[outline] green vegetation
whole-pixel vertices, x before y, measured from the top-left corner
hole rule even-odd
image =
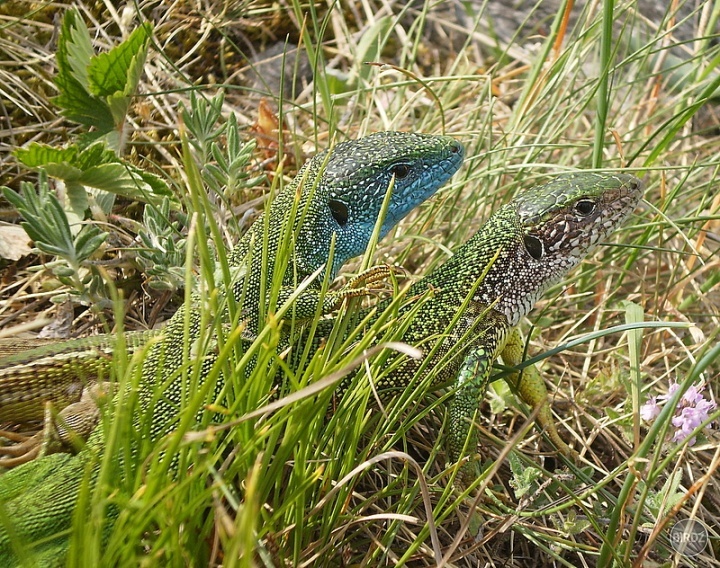
[[[91,518],[75,518],[71,565],[145,565],[310,566],[414,566],[498,564],[506,566],[628,566],[673,558],[667,531],[677,520],[694,517],[716,532],[720,512],[711,492],[717,468],[717,436],[699,428],[693,442],[672,443],[674,403],[691,385],[703,382],[706,396],[717,395],[720,366],[720,136],[715,95],[720,87],[717,0],[654,14],[655,29],[638,12],[637,2],[576,6],[568,22],[565,2],[553,10],[542,4],[508,29],[480,2],[476,12],[446,3],[334,5],[333,9],[295,0],[285,12],[272,3],[211,4],[201,13],[191,5],[139,3],[124,13],[82,4],[63,24],[61,38],[49,52],[57,4],[36,4],[34,13],[5,3],[0,34],[5,118],[0,175],[5,197],[20,211],[41,255],[7,266],[0,306],[4,329],[54,314],[51,303],[69,299],[79,315],[73,329],[150,326],[173,311],[169,292],[199,290],[208,300],[207,324],[223,336],[217,371],[240,373],[256,358],[252,378],[232,384],[235,406],[211,409],[228,415],[223,426],[194,423],[205,393],[190,396],[179,427],[153,455],[152,463],[127,462],[125,476],[82,496],[93,503]],[[493,384],[480,425],[483,475],[469,494],[486,521],[482,547],[461,526],[471,506],[452,489],[443,443],[448,393],[430,393],[421,383],[384,405],[376,403],[371,378],[379,376],[390,355],[365,350],[382,326],[340,348],[311,352],[274,403],[278,325],[270,324],[246,352],[232,347],[233,332],[216,322],[227,250],[247,226],[247,220],[308,155],[339,140],[385,129],[448,133],[466,144],[467,164],[448,186],[345,272],[383,260],[406,268],[391,293],[441,263],[497,207],[519,191],[571,169],[627,169],[646,178],[645,205],[619,233],[541,301],[522,327],[529,337],[528,360],[537,362],[553,392],[560,428],[583,458],[578,467],[564,462],[531,426],[512,395]],[[128,419],[136,402],[130,394],[102,412],[112,445],[129,449],[134,433]],[[249,50],[266,48],[271,30],[307,56],[277,55],[287,70],[280,81]],[[682,386],[650,425],[639,418],[642,403],[677,382]],[[117,377],[131,386],[137,382],[140,356],[127,362],[120,353]],[[352,376],[352,392],[337,403],[330,386]],[[719,549],[715,539],[695,561],[709,565]],[[268,101],[280,120],[274,125],[260,93],[289,96]],[[107,536],[101,526],[108,509],[119,517]],[[353,303],[345,307],[344,326],[353,327]]]

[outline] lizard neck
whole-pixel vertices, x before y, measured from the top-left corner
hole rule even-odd
[[[425,283],[441,289],[446,293],[451,291],[461,302],[474,290],[473,301],[490,307],[504,317],[510,326],[514,326],[531,311],[534,304],[547,289],[559,281],[566,272],[580,262],[581,256],[569,255],[554,262],[533,258],[524,245],[523,228],[515,207],[510,205],[502,208],[486,222],[480,230],[457,251],[455,255],[426,279]]]

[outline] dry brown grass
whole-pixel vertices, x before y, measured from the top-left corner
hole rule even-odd
[[[254,80],[248,62],[276,39],[325,53],[313,82],[298,80],[294,100],[281,103],[283,136],[261,125],[262,141],[258,159],[270,172],[278,144],[299,163],[317,147],[325,147],[334,131],[339,139],[385,128],[436,132],[443,128],[466,143],[468,163],[455,183],[403,223],[381,246],[376,257],[402,265],[414,279],[443,260],[451,248],[464,241],[491,210],[520,190],[566,169],[591,167],[596,124],[595,90],[600,73],[598,12],[582,11],[548,51],[541,49],[552,20],[531,33],[493,38],[483,20],[476,26],[459,5],[405,9],[402,3],[368,1],[303,17],[298,6],[245,1],[230,13],[221,2],[201,3],[139,2],[141,16],[155,22],[156,40],[129,123],[128,154],[134,162],[176,180],[182,179],[178,148],[178,105],[195,87],[205,94],[226,87],[226,106],[248,130],[258,122],[260,81]],[[480,503],[488,520],[482,545],[465,536],[451,554],[454,566],[593,566],[601,534],[628,471],[639,471],[638,480],[657,475],[657,492],[673,467],[682,472],[687,498],[677,517],[695,514],[715,532],[720,508],[715,470],[719,448],[716,433],[680,453],[665,472],[630,461],[646,430],[633,419],[629,368],[636,362],[650,392],[663,391],[671,381],[681,381],[706,349],[717,344],[720,325],[720,160],[717,108],[712,100],[681,124],[679,117],[702,93],[701,75],[718,55],[717,48],[698,40],[659,54],[685,57],[698,74],[673,88],[650,49],[651,37],[638,34],[640,45],[617,40],[602,167],[630,167],[645,175],[648,187],[643,208],[612,241],[623,245],[603,248],[541,302],[523,326],[538,325],[542,333],[533,333],[529,354],[539,353],[577,337],[624,323],[624,300],[643,306],[645,321],[689,322],[692,328],[644,330],[638,361],[632,361],[626,333],[613,333],[567,350],[541,363],[568,440],[582,453],[587,479],[575,478],[573,487],[585,507],[550,508],[568,497],[553,481],[517,505],[505,464],[490,481],[499,503]],[[61,145],[76,136],[76,128],[59,118],[52,104],[54,19],[63,7],[18,2],[0,7],[0,94],[5,119],[0,144],[0,182],[13,187],[35,175],[16,165],[10,150],[32,140]],[[380,463],[354,488],[349,525],[334,528],[342,538],[324,537],[301,553],[308,565],[395,565],[409,548],[408,566],[435,566],[423,527],[425,512],[416,491],[408,508],[398,506],[405,483],[411,485],[413,475],[393,461]],[[40,258],[4,264],[0,316],[4,325],[54,314],[50,276],[34,272]],[[116,14],[105,5],[76,4],[90,26],[98,50],[114,44],[138,21],[135,9]],[[507,408],[482,420],[483,457],[491,463],[525,421],[515,408]],[[407,450],[422,464],[437,450],[437,433],[443,429],[443,412],[437,409],[421,420],[408,419]],[[150,294],[134,267],[122,274],[131,279],[129,318],[143,325],[160,318],[166,295]],[[550,472],[561,464],[535,431],[521,442],[519,449]],[[625,39],[641,26],[634,12],[618,9],[617,30]],[[439,523],[441,543],[449,551],[460,525],[456,515]],[[411,510],[421,521],[415,523],[372,520],[363,516]],[[263,536],[267,549],[290,562],[282,533]],[[717,390],[720,365],[716,360],[703,375],[710,396]],[[599,528],[562,530],[594,511]],[[138,218],[136,205],[122,202],[116,217]],[[697,37],[697,23],[687,22],[674,34]],[[362,66],[366,57],[404,69]],[[443,478],[442,457],[426,474]],[[644,543],[640,540],[627,544],[631,560]],[[667,555],[658,543],[649,554],[657,561]],[[96,326],[100,318],[88,312],[79,319]],[[371,442],[378,451],[388,450],[382,437]],[[584,492],[594,483],[605,483],[604,490]],[[678,128],[666,142],[661,142],[677,122]],[[108,230],[125,236],[123,225]],[[252,193],[238,199],[246,202],[260,195]],[[318,22],[325,24],[320,42]]]

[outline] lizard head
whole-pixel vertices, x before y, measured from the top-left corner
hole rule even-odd
[[[498,212],[494,218],[510,220],[511,229],[496,228],[496,232],[511,236],[503,246],[505,250],[495,262],[504,276],[499,276],[494,289],[501,291],[496,309],[506,315],[511,325],[515,325],[523,315],[527,314],[545,290],[559,281],[588,254],[597,243],[606,238],[623,223],[636,207],[643,194],[643,182],[631,175],[618,173],[608,174],[582,172],[563,175],[544,185],[527,190]],[[494,265],[488,280],[494,280]]]
[[[399,132],[379,132],[353,141],[343,142],[310,161],[305,187],[313,186],[297,241],[300,245],[296,251],[296,263],[307,275],[328,261],[332,236],[335,240],[331,271],[333,276],[346,261],[363,253],[367,247],[382,209],[385,196],[392,182],[392,190],[378,236],[383,237],[415,207],[430,197],[459,169],[465,154],[461,143],[449,137]],[[314,170],[318,176],[314,185],[312,176]]]
[[[514,202],[518,217],[523,227],[523,244],[526,252],[532,259],[550,264],[575,266],[600,240],[606,238],[619,226],[636,207],[643,193],[643,183],[633,175],[617,173],[612,174],[584,173],[564,174],[547,184],[524,192]]]

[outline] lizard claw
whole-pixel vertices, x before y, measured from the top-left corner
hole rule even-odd
[[[42,448],[42,436],[43,432],[39,432],[32,436],[28,436],[9,431],[0,430],[0,436],[15,443],[13,445],[0,447],[0,468],[10,469],[19,466],[36,458],[39,454]]]
[[[370,268],[353,277],[339,290],[332,294],[336,309],[346,299],[364,296],[374,296],[379,294],[380,290],[370,286],[385,279],[397,272],[395,268],[386,264],[382,264]]]
[[[386,264],[380,264],[372,267],[358,274],[349,280],[347,284],[342,289],[367,289],[368,284],[373,284],[385,279],[395,273],[396,269]]]
[[[0,436],[16,443],[12,445],[0,447],[0,467],[7,468],[12,468],[32,460],[40,456],[61,452],[74,452],[87,439],[97,423],[99,418],[98,398],[106,395],[114,389],[107,389],[107,382],[102,385],[97,384],[85,390],[80,400],[64,408],[58,414],[53,408],[51,403],[46,403],[44,424],[43,429],[32,436],[28,436],[8,431],[0,431]]]

